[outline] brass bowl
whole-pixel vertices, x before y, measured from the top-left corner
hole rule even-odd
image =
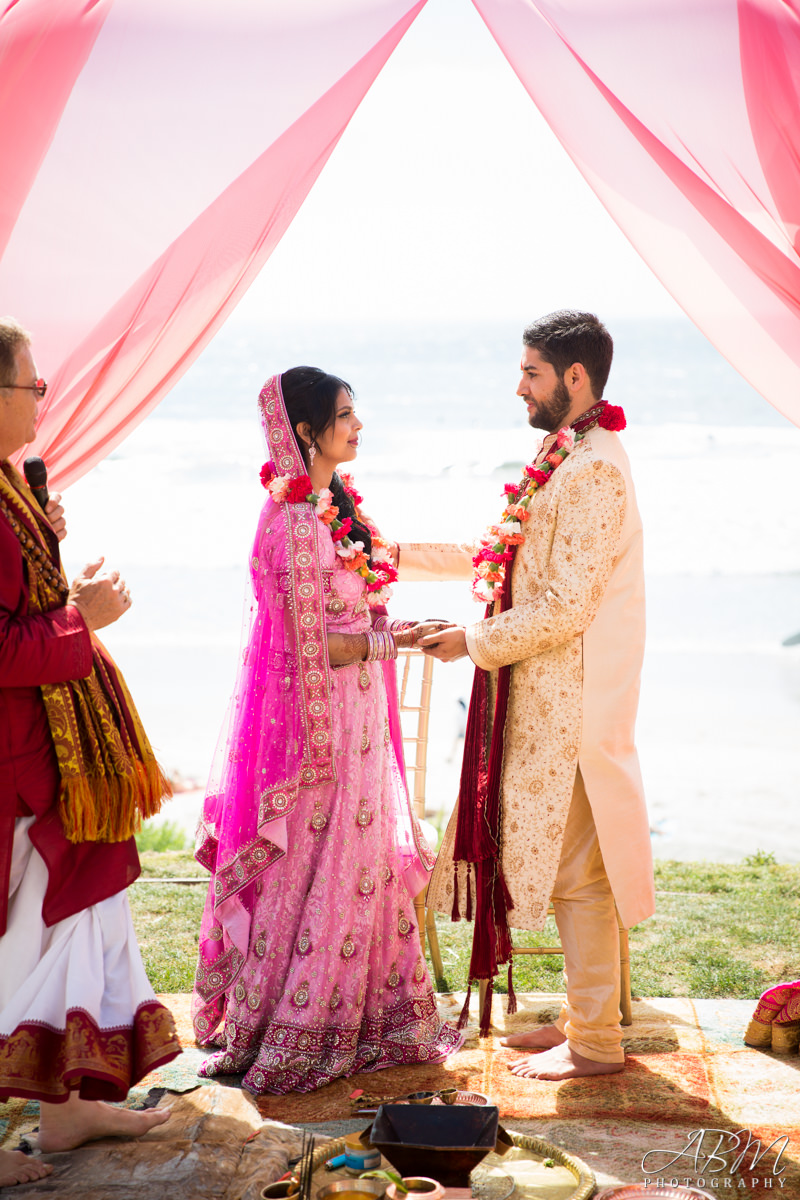
[[[289,1188],[294,1185],[296,1191],[296,1185],[292,1179],[278,1181],[265,1185],[259,1194],[261,1200],[285,1200],[289,1193]]]
[[[342,1193],[358,1193],[363,1196],[363,1200],[379,1200],[385,1193],[387,1181],[373,1178],[364,1179],[354,1178],[325,1184],[316,1191],[316,1200],[337,1200]]]
[[[414,1105],[427,1105],[431,1104],[435,1094],[434,1092],[424,1091],[412,1093],[408,1095],[408,1103]]]

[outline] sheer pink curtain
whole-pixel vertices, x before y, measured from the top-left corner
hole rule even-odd
[[[81,475],[125,437],[189,366],[244,293],[288,226],[372,82],[426,0],[395,0],[224,0],[20,0],[0,11],[0,147],[4,173],[0,214],[0,294],[3,306],[34,332],[37,363],[51,383],[33,448],[47,459],[54,486],[64,486]]]
[[[366,91],[426,0],[226,0],[224,7],[213,0],[17,0],[0,11],[0,302],[34,332],[38,362],[52,382],[34,449],[47,457],[55,486],[65,486],[110,451],[158,402],[223,322],[282,236]],[[649,265],[712,342],[774,406],[800,425],[800,121],[800,0],[473,0],[516,73],[594,190]]]
[[[518,77],[590,185],[647,263],[708,338],[769,402],[796,424],[800,424],[800,105],[800,0],[616,0],[612,5],[590,0],[472,0]],[[531,254],[535,253],[535,236],[528,235]]]

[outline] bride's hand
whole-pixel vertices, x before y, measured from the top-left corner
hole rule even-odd
[[[351,634],[332,632],[326,634],[329,662],[332,667],[342,666],[363,660],[367,651],[367,640],[365,634]]]
[[[427,619],[416,624],[409,629],[394,634],[395,639],[398,649],[407,649],[415,647],[421,638],[452,626],[452,622],[440,619]]]

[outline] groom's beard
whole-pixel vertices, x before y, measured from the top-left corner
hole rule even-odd
[[[571,397],[563,380],[559,380],[548,397],[544,400],[535,402],[536,406],[528,418],[529,425],[547,432],[555,432],[562,427],[571,406]]]

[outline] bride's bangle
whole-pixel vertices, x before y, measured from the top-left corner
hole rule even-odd
[[[372,627],[375,632],[388,632],[393,634],[403,632],[414,627],[415,622],[403,620],[393,620],[388,617],[382,616],[376,619]]]
[[[392,634],[388,632],[372,630],[366,633],[367,651],[364,661],[385,661],[397,658],[397,645]]]

